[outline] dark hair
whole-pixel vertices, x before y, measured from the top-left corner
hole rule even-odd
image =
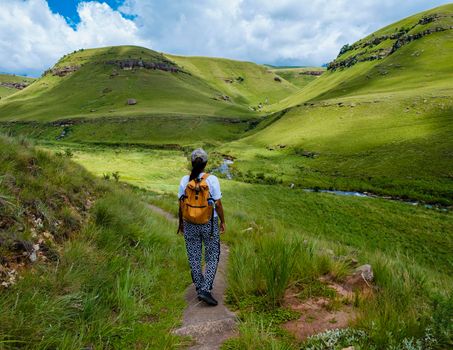
[[[190,181],[198,177],[203,170],[205,169],[207,162],[204,162],[201,158],[197,158],[193,161],[192,162],[192,169],[189,180]]]

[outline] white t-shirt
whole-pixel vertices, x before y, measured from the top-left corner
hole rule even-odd
[[[206,182],[209,188],[209,191],[211,196],[215,201],[220,200],[222,196],[220,188],[220,184],[218,178],[214,175],[210,175],[206,178]],[[178,197],[179,199],[184,193],[186,188],[189,181],[190,175],[187,175],[182,178],[179,186]],[[204,174],[205,173],[202,173],[198,176],[201,178]],[[217,215],[216,211],[214,211],[214,217],[218,216]]]

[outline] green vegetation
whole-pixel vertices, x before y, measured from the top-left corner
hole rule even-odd
[[[19,89],[14,87],[12,84],[17,83],[28,85],[32,83],[35,79],[21,76],[6,74],[0,74],[0,99],[4,98],[14,93],[19,91]]]
[[[200,116],[170,116],[159,116],[124,118],[75,119],[69,122],[49,123],[31,122],[9,123],[0,123],[0,130],[12,136],[23,135],[37,139],[48,141],[73,142],[115,145],[145,145],[164,148],[180,148],[198,143],[222,144],[223,142],[237,139],[246,131],[254,127],[259,120],[253,119],[240,119]]]
[[[25,143],[21,145],[3,136],[0,140],[0,164],[1,170],[0,199],[2,203],[0,210],[2,252],[2,281],[5,270],[18,269],[21,277],[1,292],[0,305],[0,349],[47,349],[52,348],[69,349],[89,347],[136,348],[147,346],[154,348],[174,348],[181,344],[181,340],[169,332],[179,321],[184,304],[183,293],[189,279],[182,241],[174,235],[174,231],[163,218],[151,213],[136,195],[125,189],[94,178],[62,154],[51,156],[47,151],[36,151]],[[24,257],[20,249],[38,244],[36,262],[29,266],[27,249]],[[18,264],[17,248],[22,259]]]
[[[222,94],[207,83],[183,71],[173,72],[157,69],[136,68],[132,69],[122,69],[116,64],[106,63],[112,61],[126,62],[131,59],[142,60],[146,62],[167,65],[171,69],[178,67],[153,50],[137,47],[125,46],[85,50],[70,54],[59,61],[55,67],[29,88],[3,101],[0,105],[0,113],[3,120],[34,120],[45,121],[76,117],[135,116],[169,113],[175,115],[202,115],[243,116],[248,114],[247,109],[232,102],[215,100],[214,96]],[[65,67],[76,67],[74,72],[70,72],[60,76],[53,73]],[[127,105],[127,100],[132,98],[137,101],[137,105]]]
[[[166,55],[167,57],[186,69],[194,75],[200,77],[225,94],[254,108],[259,109],[257,105],[269,106],[299,90],[294,85],[282,79],[278,81],[280,75],[276,75],[276,72],[265,67],[254,63],[230,60],[221,58],[195,57],[190,57]]]
[[[167,332],[180,320],[183,288],[189,281],[182,242],[174,237],[174,227],[148,211],[142,198],[176,214],[176,192],[180,177],[188,172],[187,156],[192,147],[203,146],[210,152],[209,172],[217,167],[225,156],[235,158],[231,169],[234,180],[221,180],[228,232],[223,238],[230,246],[228,302],[241,315],[240,336],[225,343],[224,349],[328,349],[354,345],[359,349],[447,349],[452,343],[453,216],[451,212],[453,193],[453,150],[452,29],[431,31],[452,26],[453,5],[447,5],[404,19],[342,49],[340,55],[321,76],[299,74],[315,68],[282,69],[223,59],[172,56],[137,47],[117,47],[79,51],[67,56],[32,86],[0,101],[1,130],[12,135],[26,134],[40,141],[38,152],[2,138],[0,173],[1,222],[9,228],[0,236],[12,248],[20,241],[32,241],[35,228],[27,215],[37,213],[52,237],[47,255],[59,261],[34,264],[35,269],[22,272],[24,278],[1,294],[0,349],[9,340],[30,342],[30,348],[62,348],[96,346],[173,348],[181,341]],[[301,302],[314,297],[327,298],[327,308],[336,308],[344,302],[357,310],[358,317],[345,330],[324,332],[300,344],[280,325],[300,316],[285,307],[285,294],[290,288]],[[353,300],[341,301],[320,277],[342,282],[351,272],[351,259],[372,265],[375,277],[371,297],[355,295]],[[354,190],[435,204],[432,208],[379,198],[344,197],[308,191],[304,188]],[[114,60],[141,60],[159,67],[124,69],[107,62]],[[72,160],[80,164],[103,181],[72,164]],[[137,105],[125,105],[128,98],[137,98]],[[78,66],[74,71],[60,75],[62,69]],[[1,253],[10,259],[11,248]],[[163,273],[171,269],[179,278]],[[133,193],[123,183],[137,187]]]
[[[0,114],[2,120],[27,120],[50,121],[66,118],[124,117],[158,115],[244,117],[256,116],[259,110],[258,103],[268,104],[276,102],[296,91],[296,87],[286,81],[278,82],[274,80],[275,75],[264,67],[251,63],[218,59],[190,58],[167,56],[176,61],[175,63],[161,54],[145,48],[130,46],[119,46],[85,50],[81,50],[65,56],[29,88],[5,100],[0,103]],[[154,68],[146,68],[138,66],[128,67],[134,62]],[[137,105],[127,105],[127,99],[136,99]],[[197,67],[206,67],[205,61],[211,62],[207,66],[216,69],[211,71]],[[230,84],[225,82],[226,77],[233,79],[234,83]]]
[[[448,97],[419,95],[403,100],[387,97],[371,102],[325,102],[293,108],[281,118],[268,126],[247,137],[223,146],[222,152],[238,158],[234,166],[238,176],[247,178],[264,168],[267,175],[304,188],[330,188],[365,191],[435,203],[452,204],[453,186],[451,179],[453,172],[453,160],[451,152],[453,141],[449,136],[453,131],[452,100]]]
[[[277,314],[283,310],[279,307],[270,312],[281,300],[281,289],[290,286],[300,288],[300,297],[304,298],[318,295],[329,296],[328,292],[316,279],[327,272],[341,281],[348,272],[347,266],[333,259],[327,252],[331,248],[336,256],[353,257],[363,263],[368,262],[373,266],[378,292],[374,299],[356,301],[360,316],[353,326],[364,330],[367,335],[366,348],[381,347],[393,344],[397,348],[405,338],[422,339],[427,327],[442,329],[434,337],[444,344],[452,336],[444,318],[433,325],[430,316],[442,312],[438,304],[451,309],[451,275],[453,264],[449,253],[453,247],[452,237],[448,233],[453,231],[453,218],[451,214],[415,207],[402,203],[376,199],[341,197],[326,194],[306,192],[277,186],[245,184],[234,181],[223,181],[221,185],[228,219],[228,233],[223,237],[230,245],[229,296],[231,304],[243,314],[240,339],[229,342],[227,349],[270,347],[274,342],[283,347],[295,346],[288,336],[281,333]],[[174,194],[165,195],[161,193],[149,198],[157,205],[175,211]],[[278,280],[283,284],[268,284],[271,279]],[[285,262],[290,254],[293,260]],[[274,259],[282,264],[273,264]]]
[[[317,79],[321,75],[320,73],[325,73],[325,69],[320,67],[307,67],[293,68],[295,67],[287,68],[282,68],[278,67],[280,68],[275,68],[271,69],[271,71],[281,77],[290,82],[296,86],[300,88],[305,87],[309,83]],[[319,73],[320,75],[315,75]]]
[[[268,177],[301,187],[366,191],[403,198],[450,205],[453,195],[451,150],[453,146],[450,135],[453,131],[452,108],[453,91],[449,83],[452,78],[453,65],[451,59],[453,31],[449,30],[432,33],[407,43],[385,58],[362,62],[328,71],[297,93],[279,103],[280,107],[294,106],[275,116],[269,116],[267,120],[237,141],[224,145],[220,151],[238,158],[235,167],[240,178],[254,178],[258,169],[265,168]],[[437,19],[427,24],[419,24],[430,28],[438,22],[451,26],[453,6],[449,4],[411,17],[410,21],[417,23],[428,16],[438,14]],[[395,31],[402,23],[389,26],[364,40]],[[351,46],[360,46],[361,40]],[[340,57],[349,54],[348,49]]]
[[[453,64],[450,59],[450,55],[453,48],[452,40],[453,34],[452,29],[433,33],[407,43],[391,54],[381,59],[359,62],[349,67],[330,70],[297,93],[278,103],[281,109],[314,100],[318,101],[353,96],[355,100],[363,100],[370,101],[385,96],[390,97],[397,96],[411,96],[419,94],[451,95],[451,88],[450,83]],[[425,25],[427,29],[437,25],[441,25],[446,28],[453,24],[453,4],[448,4],[437,8],[417,14],[406,19],[386,27],[361,40],[366,41],[372,38],[395,32],[407,21],[413,22],[434,14],[439,14],[440,19]],[[341,59],[345,55],[349,55],[350,50],[336,58]],[[271,110],[276,110],[277,106],[273,106]],[[360,45],[359,41],[352,45]]]

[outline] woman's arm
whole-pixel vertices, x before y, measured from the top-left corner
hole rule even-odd
[[[179,221],[178,227],[177,234],[181,232],[182,234],[183,232],[183,225],[182,208],[182,202],[183,201],[179,200],[179,211],[178,215]]]
[[[220,229],[221,233],[224,233],[225,231],[225,222],[223,206],[221,200],[222,199],[220,199],[216,201],[216,210],[221,222],[220,225]]]

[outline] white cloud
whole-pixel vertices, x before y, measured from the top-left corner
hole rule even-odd
[[[62,55],[80,48],[97,47],[102,46],[126,44],[149,45],[148,41],[139,38],[137,25],[131,20],[123,18],[119,12],[113,10],[106,4],[95,2],[85,2],[79,4],[78,11],[81,21],[75,29],[71,28],[62,16],[52,13],[45,0],[10,0],[6,1],[0,0],[0,71],[37,75],[47,68],[53,65]]]
[[[415,13],[447,2],[438,0],[414,0],[409,2],[393,0],[365,0],[357,1],[335,0],[175,0],[170,1],[148,0],[126,0],[117,12],[104,3],[94,1],[80,3],[78,9],[81,21],[73,30],[62,16],[51,12],[45,0],[0,0],[0,71],[17,72],[40,72],[54,63],[60,56],[75,49],[110,45],[133,44],[146,46],[156,50],[178,54],[216,56],[255,61],[260,63],[323,64],[334,58],[343,44],[352,42],[387,24]],[[121,14],[134,15],[133,19],[124,18]]]
[[[416,0],[409,2],[390,0],[363,0],[359,2],[343,0],[234,0],[230,1],[212,0],[200,0],[196,1],[174,0],[163,3],[157,0],[126,0],[120,11],[138,16],[135,20],[140,29],[140,35],[153,38],[156,50],[187,55],[198,55],[219,56],[256,61],[262,63],[320,64],[328,62],[334,58],[343,44],[353,42],[385,25],[412,14],[446,2],[437,0]]]

